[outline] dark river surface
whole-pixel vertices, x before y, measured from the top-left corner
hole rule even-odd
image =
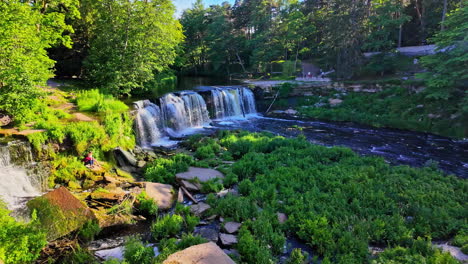
[[[430,134],[393,129],[378,128],[346,122],[335,122],[292,120],[277,118],[260,117],[247,120],[237,120],[226,122],[214,122],[214,127],[229,129],[242,129],[254,132],[266,131],[286,137],[294,137],[303,134],[311,143],[328,146],[345,146],[362,155],[375,155],[384,157],[384,159],[393,164],[419,167],[427,165],[433,162],[437,162],[439,168],[447,173],[456,175],[463,178],[468,178],[468,140],[455,140]],[[301,126],[301,130],[296,128]]]

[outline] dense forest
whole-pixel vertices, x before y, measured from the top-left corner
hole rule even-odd
[[[453,257],[433,246],[433,241],[442,240],[466,254],[468,250],[466,179],[441,171],[435,161],[427,159],[416,168],[398,165],[380,157],[360,156],[348,148],[313,144],[298,125],[283,128],[296,133],[297,138],[287,138],[264,132],[224,131],[209,123],[211,135],[171,136],[169,140],[179,143],[177,149],[140,145],[137,120],[146,106],[159,114],[164,102],[149,95],[155,91],[173,89],[178,79],[189,75],[255,81],[293,81],[273,87],[269,98],[256,102],[283,109],[295,107],[296,119],[344,121],[370,125],[369,131],[378,127],[397,128],[408,134],[418,130],[418,140],[436,145],[435,140],[460,147],[457,153],[465,153],[468,121],[468,1],[458,0],[240,0],[207,6],[199,0],[177,17],[175,4],[170,0],[0,0],[0,181],[21,175],[26,178],[45,174],[42,190],[22,208],[31,213],[24,219],[14,216],[0,192],[0,264],[27,263],[162,263],[173,253],[208,241],[194,232],[196,227],[214,225],[223,230],[227,221],[239,223],[235,246],[229,245],[229,258],[238,263],[374,263],[459,263]],[[172,196],[183,187],[176,174],[187,171],[189,167],[208,168],[222,173],[224,178],[199,182],[198,177],[188,182],[209,209],[198,215],[183,197],[196,201],[188,191],[165,209],[146,193],[146,184],[165,184]],[[144,221],[147,237],[131,236],[122,243],[122,259],[98,260],[88,246],[100,234],[126,228]],[[290,95],[302,84],[295,79],[304,76],[302,64],[312,64],[328,75],[330,84],[349,85],[372,85],[381,89],[368,93],[314,86],[311,94]],[[400,47],[435,45],[433,54],[409,58],[396,51]],[[237,108],[241,111],[240,91],[248,91],[256,115],[254,93],[259,88],[253,85],[222,92],[238,100]],[[189,92],[207,120],[212,121],[201,94]],[[47,200],[55,192],[67,207],[77,207],[67,211]],[[182,92],[173,92],[171,104],[187,104]],[[86,167],[81,158],[90,154],[100,165]],[[309,250],[287,249],[292,238]],[[12,163],[14,159],[25,159],[21,166]],[[462,170],[467,166],[462,157],[459,163]],[[159,250],[157,257],[153,249],[156,244]],[[165,123],[180,121],[173,118]]]

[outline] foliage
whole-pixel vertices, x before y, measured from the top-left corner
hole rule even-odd
[[[428,71],[419,75],[425,81],[428,88],[426,92],[427,98],[435,99],[446,100],[456,97],[466,97],[466,84],[468,77],[466,66],[468,59],[468,46],[466,45],[468,32],[468,6],[463,6],[451,12],[444,23],[446,29],[436,34],[433,40],[437,46],[437,52],[433,55],[423,57],[421,61],[422,65],[428,69]],[[460,109],[466,118],[468,112],[464,111],[465,100],[460,100]]]
[[[128,110],[128,106],[127,106],[122,102],[115,99],[112,96],[103,94],[98,90],[85,90],[78,93],[77,96],[76,101],[79,111],[84,111],[105,113],[109,112],[118,113]]]
[[[154,239],[160,239],[165,238],[176,235],[181,231],[183,227],[184,219],[182,216],[176,214],[172,215],[166,214],[166,215],[158,217],[156,221],[151,225],[151,232],[153,236]]]
[[[286,263],[289,264],[302,264],[306,263],[308,253],[306,251],[304,255],[302,251],[300,248],[294,248],[292,252],[291,251],[291,255],[289,258]]]
[[[89,54],[85,61],[86,77],[90,82],[112,94],[128,94],[135,89],[144,89],[144,84],[155,79],[155,74],[164,71],[166,67],[174,62],[176,46],[183,40],[182,30],[180,24],[173,16],[175,8],[170,0],[145,1],[133,1],[107,0],[102,2],[88,3],[88,8],[91,12],[92,20],[87,21],[87,26],[90,31]]]
[[[202,183],[202,188],[201,190],[203,193],[216,192],[216,193],[222,190],[223,188],[223,184],[220,179],[216,178],[215,179],[211,179],[207,181]]]
[[[137,199],[139,203],[139,211],[147,215],[153,215],[153,216],[157,215],[158,210],[158,206],[154,199],[150,198],[145,191],[142,191],[137,197]]]
[[[192,162],[192,157],[184,154],[177,154],[168,159],[164,158],[157,159],[155,160],[147,166],[144,175],[145,179],[153,182],[166,183],[170,184],[175,182],[175,174],[181,172],[187,171],[189,166]]]
[[[9,216],[10,211],[6,209],[5,205],[0,200],[0,261],[2,261],[6,264],[21,263],[27,263],[32,262],[38,258],[41,250],[47,244],[45,232],[39,228],[39,224],[35,214],[33,212],[32,221],[28,223],[17,222],[13,217]]]
[[[388,248],[383,252],[379,254],[377,259],[372,261],[373,264],[396,263],[434,263],[455,264],[460,263],[452,258],[449,253],[443,253],[438,249],[434,249],[429,241],[419,238],[415,240],[411,246],[407,248],[402,247]]]
[[[156,258],[156,263],[162,263],[170,255],[178,251],[182,250],[191,246],[200,244],[208,242],[207,240],[197,235],[195,236],[190,233],[184,233],[179,241],[174,238],[166,239],[162,239],[159,243],[159,247],[160,254]]]
[[[437,261],[451,263],[452,259],[447,255],[425,248],[429,241],[417,237],[431,237],[435,239],[446,239],[460,232],[465,226],[466,212],[466,181],[444,174],[432,168],[412,168],[405,166],[392,166],[375,157],[360,157],[347,148],[330,148],[309,144],[304,138],[286,139],[265,133],[225,132],[218,133],[220,145],[233,153],[237,160],[231,171],[239,177],[239,191],[243,196],[228,195],[223,198],[207,197],[207,201],[212,207],[213,214],[244,223],[239,234],[239,243],[237,248],[241,254],[242,261],[248,263],[269,263],[280,253],[285,241],[285,231],[300,238],[325,259],[335,263],[367,263],[369,257],[368,244],[384,244],[404,250],[409,259]],[[286,224],[279,224],[275,212],[284,212],[288,217]],[[387,263],[383,256],[380,263]]]
[[[100,233],[101,229],[99,225],[96,221],[94,221],[88,220],[79,231],[78,234],[81,239],[85,241],[92,241],[96,235],[97,236]]]
[[[327,104],[326,106],[320,107],[307,107],[299,108],[299,112],[304,116],[314,118],[339,121],[349,121],[367,124],[379,127],[390,127],[415,131],[430,132],[446,136],[461,138],[466,137],[468,132],[466,128],[468,124],[466,119],[460,112],[459,104],[463,102],[464,98],[452,98],[449,104],[426,98],[424,94],[416,94],[403,88],[394,87],[374,94],[350,93],[342,98],[344,102],[339,105],[333,107],[327,106],[329,97],[307,97],[311,98],[309,102],[303,101],[303,106],[310,106],[318,101]]]
[[[124,254],[123,254],[126,261],[130,264],[151,264],[154,256],[155,255],[152,247],[148,245],[142,243],[139,237],[131,237],[125,242]]]

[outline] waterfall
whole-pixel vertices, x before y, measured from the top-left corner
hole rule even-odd
[[[176,142],[165,141],[169,136],[178,138],[194,132],[194,130],[202,128],[206,126],[211,122],[207,104],[202,95],[193,91],[183,91],[178,93],[170,93],[166,94],[159,99],[159,106],[147,100],[138,101],[134,103],[137,113],[135,120],[135,126],[138,144],[143,147],[159,146],[163,145],[167,146]],[[227,87],[223,88],[215,87],[205,87],[209,89],[199,93],[209,96],[210,109],[212,109],[212,118],[218,119],[233,118],[243,118],[249,115],[256,113],[255,101],[253,92],[247,88],[239,88]]]
[[[251,114],[255,114],[257,113],[256,109],[255,98],[254,94],[250,89],[246,88],[241,88],[242,90],[242,95],[244,110],[244,112],[246,115]]]
[[[249,114],[256,114],[255,101],[253,93],[250,89],[246,88],[216,88],[211,90],[211,94],[213,103],[213,108],[214,118],[219,119],[229,118],[236,117],[244,117]]]
[[[25,203],[31,198],[41,195],[41,184],[40,180],[35,180],[34,175],[29,175],[25,165],[31,165],[32,159],[32,155],[30,147],[28,143],[15,141],[13,142],[9,142],[8,145],[0,145],[0,197],[10,210],[15,211],[24,208]]]
[[[149,147],[158,143],[158,142],[163,136],[163,123],[161,117],[161,111],[159,107],[148,100],[143,100],[134,103],[135,107],[138,110],[135,120],[137,140],[138,144],[143,147]]]

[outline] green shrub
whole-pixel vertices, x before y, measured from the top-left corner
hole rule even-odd
[[[151,264],[155,255],[152,247],[148,245],[142,243],[139,237],[131,237],[126,241],[124,251],[124,255],[125,261],[131,264]]]
[[[77,96],[76,101],[79,111],[98,112],[104,113],[109,112],[123,112],[128,110],[128,106],[127,106],[122,102],[115,99],[110,95],[103,94],[98,90],[90,90],[84,91],[79,92]]]
[[[202,182],[202,186],[201,190],[203,193],[216,192],[216,193],[220,191],[224,188],[223,184],[221,183],[221,179],[215,178],[213,179],[211,179],[205,182]]]
[[[161,158],[155,160],[147,166],[144,175],[145,179],[153,182],[166,183],[171,184],[175,183],[175,174],[180,172],[187,171],[189,167],[193,162],[192,157],[184,154],[176,154],[169,159]]]
[[[43,247],[47,244],[46,237],[46,233],[40,229],[35,213],[33,213],[32,221],[26,224],[26,223],[17,222],[13,217],[9,216],[10,211],[8,211],[2,201],[0,199],[0,261],[2,261],[6,264],[27,263],[33,262],[38,258]]]
[[[303,252],[306,254],[303,254],[302,250],[299,248],[294,248],[292,251],[290,256],[286,262],[286,264],[302,264],[306,263],[308,254],[306,253],[308,252]]]
[[[151,225],[151,231],[154,239],[158,239],[165,238],[176,235],[181,232],[182,228],[183,228],[184,220],[182,216],[176,214],[172,215],[167,214],[161,217],[158,217],[156,221]]]
[[[138,208],[140,212],[146,215],[149,215],[156,216],[158,211],[158,206],[157,204],[152,198],[148,197],[147,193],[144,191],[142,191],[137,197],[137,199],[139,203],[139,208]]]
[[[80,238],[84,241],[91,241],[100,233],[101,229],[99,225],[96,221],[90,221],[87,221],[79,231],[78,234]]]
[[[199,218],[195,216],[190,214],[186,214],[185,217],[185,230],[187,230],[189,232],[193,232],[194,228],[197,226],[200,221],[200,219]]]

